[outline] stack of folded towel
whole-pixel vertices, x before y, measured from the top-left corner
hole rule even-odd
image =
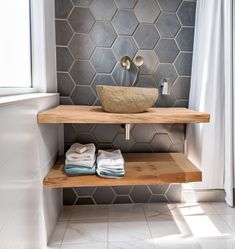
[[[113,178],[117,179],[123,177],[125,173],[124,166],[124,160],[120,150],[116,150],[112,152],[104,151],[105,150],[100,150],[98,151],[97,160],[97,169],[96,171],[99,176],[106,178]]]
[[[66,174],[71,175],[90,175],[95,174],[96,170],[95,157],[95,151],[96,149],[94,144],[89,144],[83,145],[79,143],[74,143],[66,153],[65,168],[64,167]]]

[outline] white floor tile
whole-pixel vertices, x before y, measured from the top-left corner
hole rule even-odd
[[[233,208],[229,206],[224,202],[220,202],[216,203],[212,203],[211,206],[215,209],[218,214],[235,214],[235,208]]]
[[[59,216],[59,221],[68,221],[70,218],[71,217],[74,206],[63,206],[63,207]]]
[[[73,220],[87,219],[102,218],[107,218],[108,216],[108,206],[106,205],[83,205],[81,206],[75,206],[74,208],[70,219]]]
[[[235,247],[235,239],[229,238],[214,238],[216,237],[212,238],[198,239],[198,243],[200,244],[201,248],[202,249],[234,249]]]
[[[216,215],[194,215],[192,216],[184,216],[185,221],[191,231],[193,236],[197,238],[210,237],[220,237],[229,236],[232,234],[232,230],[230,228],[226,223],[220,216]]]
[[[171,205],[164,203],[152,203],[148,204],[145,204],[144,207],[145,213],[147,217],[152,217],[164,214],[167,215],[171,215],[171,211],[175,209],[176,207],[176,205],[172,204]]]
[[[112,218],[126,218],[140,217],[144,218],[145,216],[143,205],[133,204],[121,204],[123,205],[118,204],[116,205],[110,205],[109,208],[109,217]]]
[[[148,217],[147,219],[151,234],[152,238],[154,239],[158,238],[171,237],[175,237],[185,235],[190,236],[191,234],[190,230],[189,229],[182,216],[175,216],[175,217],[167,215],[158,215],[160,216],[152,217]]]
[[[109,241],[118,241],[116,242],[125,241],[131,241],[144,240],[148,240],[152,237],[150,237],[150,233],[148,228],[147,223],[145,218],[110,218],[109,221],[109,233],[108,235]]]
[[[71,245],[62,245],[60,249],[107,249],[108,247],[107,243],[101,242],[103,243],[99,243],[100,242],[96,243],[87,243],[83,244]]]
[[[223,220],[227,223],[232,230],[234,235],[235,232],[235,213],[234,215],[232,214],[229,215],[229,214],[225,215],[220,215]]]
[[[49,240],[48,246],[60,245],[62,242],[68,223],[69,222],[66,221],[62,222],[58,222]]]
[[[111,249],[153,249],[155,248],[153,243],[150,241],[127,241],[123,242],[110,242],[108,248]]]
[[[63,244],[75,244],[81,243],[102,242],[107,242],[107,236],[108,232],[107,223],[107,219],[99,218],[101,219],[84,219],[77,221],[70,221],[66,230],[63,242]]]

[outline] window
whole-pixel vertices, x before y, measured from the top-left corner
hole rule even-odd
[[[31,69],[31,56],[30,21],[30,0],[0,0],[1,9],[0,22],[1,37],[0,38],[0,93],[3,88],[32,88]]]

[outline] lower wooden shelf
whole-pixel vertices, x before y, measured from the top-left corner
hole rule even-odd
[[[125,167],[126,175],[121,179],[107,179],[99,177],[95,175],[89,176],[67,176],[64,171],[64,158],[60,158],[44,179],[44,186],[48,188],[63,188],[74,187],[97,186],[144,185],[150,185],[170,183],[178,183],[197,182],[202,180],[202,172],[181,153],[128,153],[123,155],[125,159]]]

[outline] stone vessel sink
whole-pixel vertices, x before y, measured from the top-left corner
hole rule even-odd
[[[154,88],[129,87],[110,86],[102,85],[97,85],[96,88],[97,93],[101,102],[102,107],[105,112],[114,113],[140,113],[145,111],[154,105],[158,97],[158,89]]]

